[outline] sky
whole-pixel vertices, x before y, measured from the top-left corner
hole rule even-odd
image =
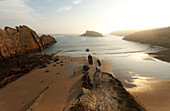
[[[0,29],[4,29],[5,26],[9,26],[14,27],[20,25],[27,25],[38,33],[53,34],[57,33],[64,34],[79,34],[83,33],[87,30],[97,31],[103,33],[109,33],[113,31],[119,30],[138,29],[164,27],[170,26],[170,13],[169,15],[170,8],[169,3],[170,5],[170,0],[0,0]]]

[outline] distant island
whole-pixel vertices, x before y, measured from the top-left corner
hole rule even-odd
[[[85,36],[98,37],[104,37],[101,33],[93,31],[86,31],[86,33],[81,35],[81,36]]]
[[[139,31],[142,31],[137,29],[135,30],[136,29],[133,30],[126,30],[114,31],[110,33],[111,35],[124,36],[125,36],[135,33]]]
[[[128,35],[124,37],[124,40],[127,40],[139,42],[143,43],[148,44],[156,45],[166,47],[170,47],[170,27],[166,27],[162,28],[159,28],[150,30],[140,31],[133,34]]]

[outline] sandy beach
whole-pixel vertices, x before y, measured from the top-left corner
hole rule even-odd
[[[84,62],[86,62],[85,58],[79,58],[63,57],[59,57],[60,61],[50,63],[46,68],[39,69],[35,69],[29,73],[24,76],[21,77],[15,81],[11,83],[4,88],[0,89],[0,110],[3,111],[24,111],[27,109],[31,109],[31,108],[37,111],[52,110],[57,110],[59,111],[63,109],[65,105],[71,101],[73,99],[78,96],[80,90],[79,87],[81,87],[80,79],[82,76],[81,74],[75,75],[74,74],[74,68],[76,72],[81,72],[81,70],[80,65],[81,67]]]
[[[170,105],[169,107],[170,99],[170,88],[169,90],[170,84],[170,80],[158,80],[154,79],[147,77],[149,78],[143,78],[141,77],[135,81],[135,84],[137,84],[137,87],[129,89],[127,89],[136,99],[138,101],[145,106],[148,111],[170,111]]]
[[[28,110],[28,111],[32,110],[37,111],[60,111],[64,109],[64,108],[68,108],[72,101],[74,101],[76,97],[80,94],[82,85],[82,83],[81,79],[83,75],[83,70],[82,68],[84,64],[87,64],[87,59],[84,57],[71,57],[59,56],[59,61],[55,62],[53,62],[46,67],[41,69],[36,68],[27,74],[21,77],[15,81],[9,84],[5,87],[1,89],[0,90],[0,110],[3,111],[23,111]],[[111,72],[111,68],[108,67],[110,63],[102,61],[103,66],[101,70]],[[95,72],[95,67],[96,69],[95,62],[93,66],[91,64],[89,73],[92,74]],[[94,57],[94,61],[98,60]]]

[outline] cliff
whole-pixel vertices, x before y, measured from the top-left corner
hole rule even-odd
[[[86,33],[80,36],[85,36],[98,37],[104,37],[102,34],[94,31],[86,31]]]
[[[170,27],[165,27],[167,28],[161,28],[149,30],[142,31],[132,34],[131,34],[127,36],[125,36],[124,40],[127,40],[139,42],[148,44],[157,45],[159,46],[170,47]]]
[[[14,57],[15,56],[20,55],[31,52],[44,49],[43,48],[43,44],[41,43],[44,42],[44,39],[42,39],[42,42],[38,35],[37,35],[35,31],[26,26],[18,26],[20,27],[16,27],[16,29],[8,27],[4,27],[6,28],[3,30],[0,29],[0,60],[10,57]],[[46,42],[45,41],[46,45],[47,40],[45,40]]]

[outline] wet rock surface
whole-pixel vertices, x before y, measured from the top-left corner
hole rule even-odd
[[[4,87],[5,86],[9,83],[24,75],[33,69],[37,67],[41,68],[45,68],[47,63],[50,61],[55,60],[56,58],[53,54],[49,55],[45,54],[39,54],[32,53],[24,55],[23,55],[13,58],[11,58],[5,61],[1,61],[0,66],[0,88]]]
[[[70,109],[72,111],[147,111],[141,105],[137,103],[133,96],[132,96],[125,90],[120,81],[113,77],[111,74],[103,72],[97,71],[93,76],[93,87],[91,88],[85,86],[85,87],[83,86],[82,90],[82,94],[77,98]],[[88,79],[90,79],[86,73],[83,77],[83,83],[86,81],[91,81]]]
[[[88,63],[91,65],[93,65],[93,58],[90,54],[88,57]]]
[[[168,50],[166,50],[153,53],[148,53],[148,54],[153,56],[155,58],[166,62],[170,62],[170,49]]]
[[[83,68],[83,69],[86,73],[90,68],[86,65],[84,65]]]
[[[87,49],[84,51],[88,52],[91,50]]]
[[[93,86],[93,85],[90,78],[88,71],[85,75],[84,73],[84,76],[82,78],[83,83],[82,86],[83,87],[87,89],[91,89]]]

